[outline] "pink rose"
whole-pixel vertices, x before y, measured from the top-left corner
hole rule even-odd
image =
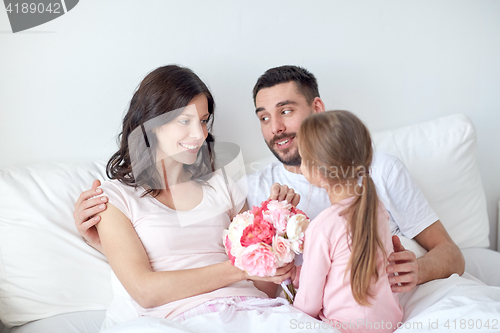
[[[262,211],[268,210],[267,209],[267,207],[268,203],[272,200],[267,200],[263,202],[262,202],[260,206],[253,206],[252,209],[251,213],[255,216],[260,215]]]
[[[245,270],[249,275],[262,277],[275,275],[277,262],[276,261],[276,257],[272,250],[271,246],[262,243],[258,243],[249,246],[245,249],[240,257],[236,261],[236,266],[241,269]]]
[[[225,238],[224,244],[226,251],[226,252],[228,256],[230,261],[231,261],[232,265],[234,265],[236,257],[233,256],[231,252],[232,248],[232,244],[230,240],[228,235],[226,235]]]
[[[292,214],[301,214],[307,217],[308,218],[306,214],[301,210],[297,208],[292,206],[291,210]]]
[[[278,235],[283,236],[286,230],[286,228],[288,220],[290,213],[288,210],[284,209],[274,209],[276,210],[271,210],[263,214],[265,220],[271,223],[274,227],[275,228]]]
[[[286,200],[281,201],[275,200],[271,200],[267,205],[267,209],[271,211],[274,210],[282,210],[280,209],[290,210],[292,207],[291,203],[290,205]]]
[[[280,236],[276,235],[273,239],[273,243],[272,246],[278,260],[278,266],[280,267],[287,263],[291,262],[294,258],[295,257],[295,253],[291,250],[290,245],[290,241]]]
[[[248,226],[243,230],[243,234],[240,240],[241,245],[245,247],[262,242],[268,244],[272,244],[272,239],[274,235],[275,231],[274,227],[268,222],[264,220],[260,219],[260,222],[257,216],[254,220],[254,223]]]

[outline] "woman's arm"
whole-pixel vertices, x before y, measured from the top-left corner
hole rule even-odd
[[[204,267],[172,271],[153,271],[150,265],[148,256],[138,236],[129,219],[118,209],[113,205],[108,203],[108,208],[99,214],[101,218],[101,222],[97,224],[97,228],[103,249],[110,265],[119,280],[130,295],[142,308],[149,308],[158,306],[178,300],[212,291],[245,279],[249,279],[245,272],[231,265],[229,261]],[[288,278],[291,273],[283,268],[278,270],[276,276],[269,278],[263,278],[250,277],[257,280],[272,282],[280,282]]]
[[[181,299],[215,290],[244,279],[244,272],[232,266],[229,261],[205,267],[185,270],[153,272],[147,254],[136,232],[128,218],[118,209],[113,205],[108,203],[108,207],[106,211],[100,213],[101,221],[97,226],[98,231],[104,252],[112,269],[129,294],[141,307],[148,308],[158,306]]]

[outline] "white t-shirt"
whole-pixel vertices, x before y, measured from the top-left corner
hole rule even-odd
[[[389,223],[392,234],[412,239],[426,228],[439,219],[402,162],[394,155],[383,152],[375,152],[370,170],[370,174],[375,184],[379,198],[384,204],[390,215]],[[312,220],[324,210],[331,206],[326,190],[310,184],[302,174],[297,174],[287,171],[281,163],[273,163],[264,169],[247,176],[247,182],[248,190],[247,199],[250,209],[253,205],[257,206],[269,197],[272,184],[277,183],[287,185],[295,190],[301,197],[298,208],[304,211]]]

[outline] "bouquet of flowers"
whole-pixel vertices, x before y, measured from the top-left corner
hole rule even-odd
[[[249,275],[263,277],[275,275],[277,268],[281,267],[294,260],[296,254],[303,253],[304,233],[310,221],[304,212],[294,207],[286,201],[267,200],[258,207],[254,206],[252,210],[244,212],[235,216],[228,229],[223,231],[223,242],[230,261],[235,266],[246,271]],[[293,303],[295,292],[292,282],[288,279],[281,284],[289,302]]]

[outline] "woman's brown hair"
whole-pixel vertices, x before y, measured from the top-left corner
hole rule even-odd
[[[304,120],[298,132],[299,144],[302,162],[310,172],[318,172],[323,180],[327,182],[328,186],[342,185],[349,182],[357,184],[360,177],[362,178],[361,189],[354,191],[355,197],[352,202],[341,214],[346,214],[347,220],[347,235],[351,238],[352,244],[351,249],[352,253],[346,273],[350,270],[350,280],[353,296],[357,303],[364,306],[370,306],[368,298],[373,297],[371,286],[379,277],[377,262],[379,251],[386,257],[384,247],[378,232],[378,198],[374,183],[369,174],[373,153],[372,144],[369,131],[359,118],[350,112],[341,110],[336,110],[313,114]]]
[[[122,131],[118,137],[119,149],[108,162],[106,171],[109,179],[116,179],[125,184],[136,188],[142,185],[146,190],[143,195],[150,194],[156,197],[161,193],[161,189],[166,186],[156,168],[156,152],[158,143],[152,129],[174,120],[179,115],[192,99],[201,94],[207,98],[209,116],[207,128],[209,132],[204,144],[200,150],[196,162],[192,165],[184,165],[184,168],[192,174],[192,179],[202,180],[214,170],[214,158],[210,143],[214,143],[214,137],[210,132],[212,125],[215,105],[213,97],[208,88],[194,72],[189,69],[175,65],[168,65],[156,69],[149,73],[142,81],[132,97],[129,108],[123,120]]]

